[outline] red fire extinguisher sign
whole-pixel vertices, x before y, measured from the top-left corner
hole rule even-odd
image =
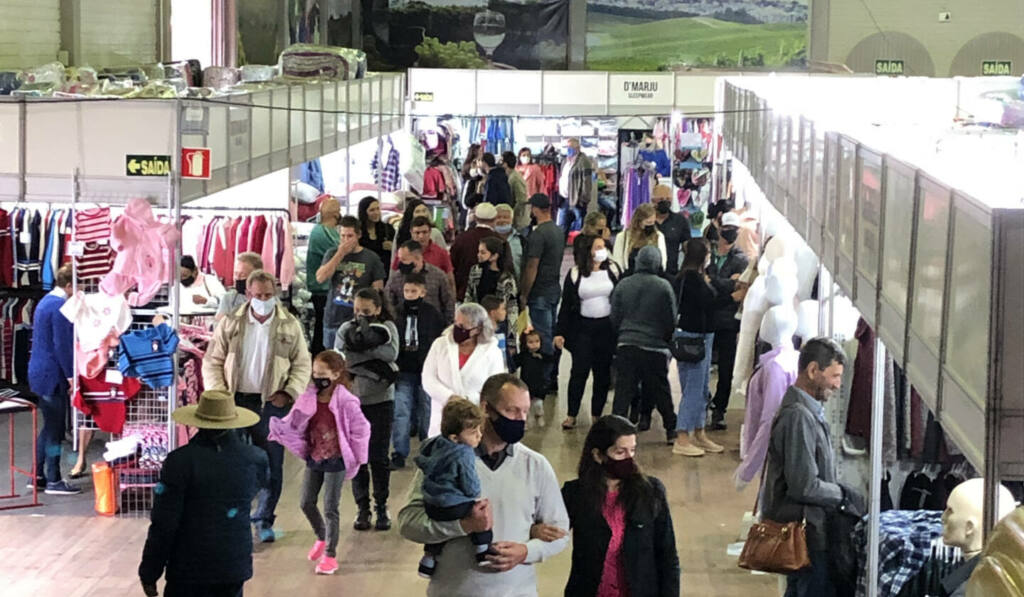
[[[209,179],[211,176],[211,150],[208,148],[182,148],[181,159],[181,174],[182,178],[195,179]]]

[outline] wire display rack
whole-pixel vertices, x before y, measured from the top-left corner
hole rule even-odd
[[[115,473],[119,517],[138,518],[145,517],[152,506],[154,494],[159,483],[160,468],[166,455],[176,447],[176,430],[171,415],[176,406],[177,364],[175,357],[175,374],[169,387],[155,389],[144,384],[135,396],[127,400],[124,426],[120,434],[111,434],[111,440],[118,440],[131,436],[145,437],[142,453],[124,463],[112,463]],[[172,282],[163,286],[148,304],[131,310],[132,322],[125,334],[153,327],[158,311],[164,315],[165,323],[177,329],[178,313],[177,293],[179,249],[175,248],[174,255],[168,255]],[[72,214],[97,204],[110,207],[112,220],[116,218],[122,207],[136,195],[81,196],[77,171],[74,177],[72,200]],[[146,197],[158,218],[172,223],[179,229],[180,216],[173,185],[169,185],[166,195]],[[73,291],[87,293],[101,292],[99,286],[100,278],[80,278],[76,260],[72,259],[73,275]],[[72,408],[75,447],[78,448],[79,430],[99,431],[95,419]],[[111,349],[105,370],[118,371],[117,349]],[[78,391],[80,365],[76,354],[75,363],[75,392]],[[78,240],[72,216],[72,242]]]

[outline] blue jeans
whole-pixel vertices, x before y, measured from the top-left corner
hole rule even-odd
[[[284,446],[269,439],[269,419],[274,416],[282,418],[290,411],[290,405],[278,407],[267,401],[260,406],[261,399],[258,394],[247,394],[237,393],[235,398],[236,404],[260,413],[260,422],[242,431],[250,438],[253,445],[265,451],[269,462],[269,479],[267,487],[261,488],[257,496],[257,504],[255,512],[251,518],[252,522],[261,528],[271,529],[276,519],[275,511],[282,492],[283,478]]]
[[[421,374],[400,372],[395,385],[395,411],[391,438],[394,454],[404,459],[408,458],[410,451],[410,431],[414,430],[422,443],[428,436],[430,409],[430,399],[421,387]]]
[[[325,350],[333,349],[335,344],[336,335],[339,327],[330,327],[325,325],[323,329],[323,342]]]
[[[584,216],[585,208],[581,207],[570,207],[566,201],[558,208],[557,219],[557,225],[567,233],[574,230],[581,230]]]
[[[68,395],[59,388],[54,395],[41,396],[37,406],[43,417],[43,424],[40,430],[36,446],[36,478],[45,478],[48,483],[57,482],[62,480],[60,467],[66,415],[68,407]]]
[[[811,566],[787,576],[787,587],[784,597],[835,597],[836,593],[835,588],[831,581],[829,572],[827,551],[809,551]]]
[[[528,299],[529,314],[533,326],[540,335],[542,345],[541,350],[544,355],[551,355],[553,351],[553,335],[559,298],[557,295],[553,297],[533,296]]]
[[[679,380],[681,391],[681,397],[678,410],[677,431],[691,432],[697,429],[704,429],[706,420],[707,398],[709,387],[710,367],[714,334],[710,333],[705,334],[693,333],[679,330],[679,334],[686,338],[704,338],[705,357],[701,362],[693,363],[682,361],[677,361]]]

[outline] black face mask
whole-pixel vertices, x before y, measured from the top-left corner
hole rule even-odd
[[[646,235],[651,235],[655,233],[656,227],[656,226],[652,224],[653,225],[648,225],[644,226],[643,230]]]
[[[319,391],[325,390],[333,384],[333,380],[329,378],[319,378],[315,377],[311,379]]]
[[[236,291],[241,295],[246,295],[246,280],[236,280],[234,286]]]
[[[515,420],[510,419],[495,411],[497,418],[491,420],[492,427],[499,438],[509,444],[514,444],[520,442],[525,433],[525,421]]]
[[[660,214],[666,214],[670,213],[671,209],[670,203],[667,201],[661,201],[656,204],[656,211]]]
[[[186,278],[182,278],[181,281],[182,285],[186,287],[191,287],[196,280],[196,276],[191,276]]]
[[[418,312],[423,301],[422,297],[412,300],[404,299],[404,307],[406,312],[414,314]]]
[[[491,263],[489,259],[484,259],[486,260],[482,260],[478,261],[478,263],[482,269],[489,269]]]
[[[619,460],[608,458],[602,463],[603,468],[607,476],[613,479],[624,479],[629,477],[637,472],[637,468],[633,458],[629,457]]]
[[[720,235],[723,240],[730,244],[735,243],[738,237],[738,230],[734,228],[728,228],[721,230]]]
[[[415,263],[401,263],[401,261],[398,265],[398,270],[404,274],[408,274],[412,273],[415,269]]]

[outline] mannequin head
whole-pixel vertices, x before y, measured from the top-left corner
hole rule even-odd
[[[800,302],[797,308],[797,329],[796,333],[801,339],[807,340],[819,335],[818,324],[818,317],[819,305],[817,300],[806,300]]]
[[[761,340],[770,343],[774,349],[781,347],[793,348],[792,339],[797,330],[797,314],[791,305],[781,305],[770,308],[762,319],[759,333]]]
[[[783,257],[792,257],[793,252],[790,244],[784,234],[778,234],[771,237],[766,244],[762,256],[766,261],[770,264]],[[765,234],[768,234],[767,227]]]
[[[943,540],[946,545],[962,548],[966,557],[972,557],[982,550],[983,544],[983,534],[984,478],[974,478],[959,484],[949,495],[946,509],[942,515],[943,529]],[[1008,489],[1000,484],[998,504],[997,522],[1009,514],[1014,509],[1014,500]]]

